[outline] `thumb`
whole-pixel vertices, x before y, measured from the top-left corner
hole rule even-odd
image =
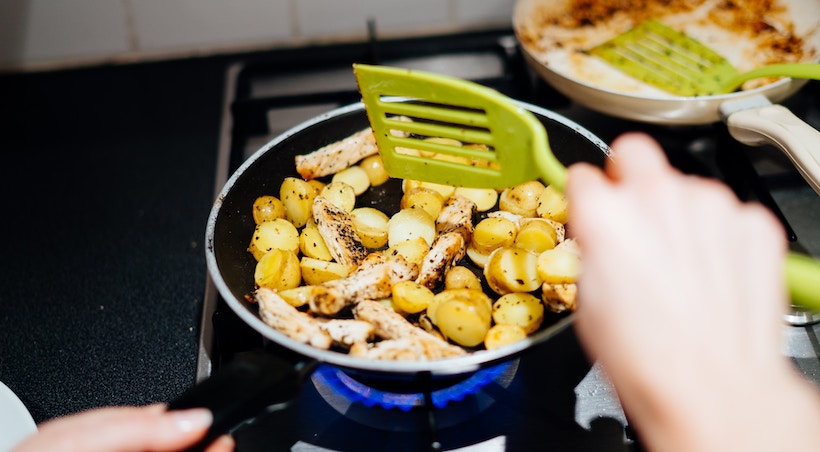
[[[118,407],[94,409],[83,413],[56,419],[43,424],[37,433],[21,444],[14,452],[23,452],[45,450],[59,450],[69,452],[81,452],[170,451],[179,450],[191,445],[204,436],[212,421],[212,414],[206,409],[195,409],[179,411],[166,411],[164,405],[152,405],[145,407]]]

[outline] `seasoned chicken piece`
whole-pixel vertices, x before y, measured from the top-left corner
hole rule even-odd
[[[308,154],[295,156],[296,171],[306,180],[312,179],[336,173],[371,155],[378,153],[378,149],[372,129],[368,127],[343,139],[325,146]],[[399,131],[392,131],[392,135],[406,137],[407,133]],[[404,121],[411,121],[409,117],[395,116],[394,118]]]
[[[472,201],[464,197],[454,196],[447,200],[436,220],[437,235],[430,248],[423,260],[419,275],[416,281],[432,290],[442,281],[446,272],[464,258],[473,230],[473,216],[477,207]]]
[[[373,338],[374,334],[374,328],[370,323],[353,319],[331,319],[329,320],[324,320],[319,323],[320,328],[330,335],[333,340],[338,343],[349,346],[358,343],[363,343]]]
[[[466,253],[467,243],[460,232],[447,232],[436,237],[430,249],[425,256],[416,282],[432,290],[443,280],[445,275],[449,269],[456,265],[463,258]]]
[[[259,305],[260,316],[265,323],[294,340],[322,349],[329,349],[332,343],[332,338],[327,332],[323,330],[318,320],[290,305],[273,290],[266,288],[259,288],[255,293],[255,297]]]
[[[373,300],[385,298],[391,295],[392,286],[400,281],[416,279],[418,272],[418,266],[408,262],[400,255],[388,256],[382,253],[371,253],[354,272],[344,278],[330,281],[317,285],[309,302],[310,309],[314,312],[325,315],[335,315],[347,306],[351,306],[364,300]]]
[[[470,200],[464,197],[458,196],[451,196],[445,203],[436,220],[436,231],[439,235],[451,232],[457,232],[463,235],[465,243],[470,243],[473,230],[473,217],[476,211],[476,205]]]
[[[566,311],[574,311],[576,308],[577,287],[575,283],[558,284],[544,283],[542,286],[542,301],[547,308],[553,312],[558,313]]]
[[[349,214],[321,196],[317,196],[314,200],[312,207],[312,213],[320,234],[325,242],[331,255],[336,262],[349,266],[358,266],[367,255],[368,251],[361,241],[356,232]]]
[[[487,214],[488,217],[498,217],[507,219],[517,224],[524,218],[522,215],[502,210],[495,211],[489,212]]]
[[[364,158],[377,153],[378,151],[372,129],[368,127],[341,140],[327,145],[308,154],[295,156],[296,170],[304,179],[308,180],[336,173],[354,164]]]
[[[567,239],[556,245],[556,249],[562,249],[573,253],[580,256],[580,250],[576,241],[573,237],[572,239]]]
[[[424,349],[423,356],[427,359],[437,359],[463,355],[467,352],[460,347],[451,344],[430,334],[406,320],[403,316],[375,301],[361,301],[354,309],[354,316],[359,320],[367,321],[374,326],[376,335],[387,340],[411,340]]]
[[[349,354],[355,357],[372,360],[397,361],[422,361],[430,359],[426,354],[426,350],[422,343],[414,338],[401,338],[403,339],[385,340],[375,343],[358,343],[353,345],[350,349]]]

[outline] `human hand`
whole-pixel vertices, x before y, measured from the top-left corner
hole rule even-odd
[[[13,452],[37,452],[41,451],[72,452],[178,451],[192,446],[205,435],[212,421],[212,414],[207,409],[196,409],[180,411],[167,411],[164,405],[156,404],[143,407],[105,407],[55,419],[42,424],[36,433],[26,439],[15,448]],[[234,450],[234,442],[230,436],[225,435],[217,440],[208,447],[207,452],[225,452]]]
[[[682,174],[669,165],[658,144],[645,135],[626,134],[612,143],[613,156],[603,171],[583,163],[570,168],[567,191],[571,207],[569,223],[583,255],[576,326],[578,336],[590,356],[600,362],[613,383],[625,409],[650,449],[707,450],[789,450],[788,441],[796,441],[795,447],[807,445],[806,440],[820,442],[814,433],[810,439],[792,433],[802,421],[807,423],[806,431],[817,432],[820,425],[820,402],[815,391],[803,381],[780,353],[782,320],[787,301],[783,278],[783,261],[787,248],[781,226],[763,206],[739,202],[728,188],[716,181]]]

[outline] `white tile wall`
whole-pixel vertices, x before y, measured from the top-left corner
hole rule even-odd
[[[474,1],[476,0],[452,0],[454,12],[454,22],[462,24],[485,23],[503,23],[510,24],[514,6],[517,0]]]
[[[137,39],[138,50],[151,51],[176,50],[190,48],[222,47],[228,45],[240,46],[262,42],[276,42],[288,39],[292,34],[289,3],[285,1],[257,0],[130,0],[134,28]]]
[[[129,50],[128,33],[123,24],[125,13],[123,2],[108,0],[74,0],[68,1],[46,0],[2,0],[0,4],[0,28],[4,29],[2,40],[5,44],[0,46],[0,66],[13,65],[18,63],[52,61],[63,61],[70,58],[78,60],[103,59]]]
[[[378,36],[391,37],[434,33],[509,24],[515,0],[168,0],[0,0],[0,70],[34,69],[95,64],[109,61],[150,59],[309,44],[316,41],[360,40],[367,38],[367,20],[375,18]]]

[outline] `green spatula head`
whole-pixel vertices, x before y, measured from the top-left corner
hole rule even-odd
[[[355,64],[354,71],[371,126],[387,171],[393,177],[468,187],[504,188],[526,181],[540,178],[546,183],[563,190],[567,169],[552,155],[544,126],[534,115],[500,93],[482,85],[457,78],[419,71],[389,67]]]
[[[781,76],[810,79],[820,79],[820,65],[807,63],[792,63],[772,64],[741,73],[727,60],[709,47],[683,33],[654,20],[648,20],[631,29],[589,50],[589,54],[597,56],[621,71],[648,84],[680,96],[699,96],[732,93],[746,81],[762,77]]]

